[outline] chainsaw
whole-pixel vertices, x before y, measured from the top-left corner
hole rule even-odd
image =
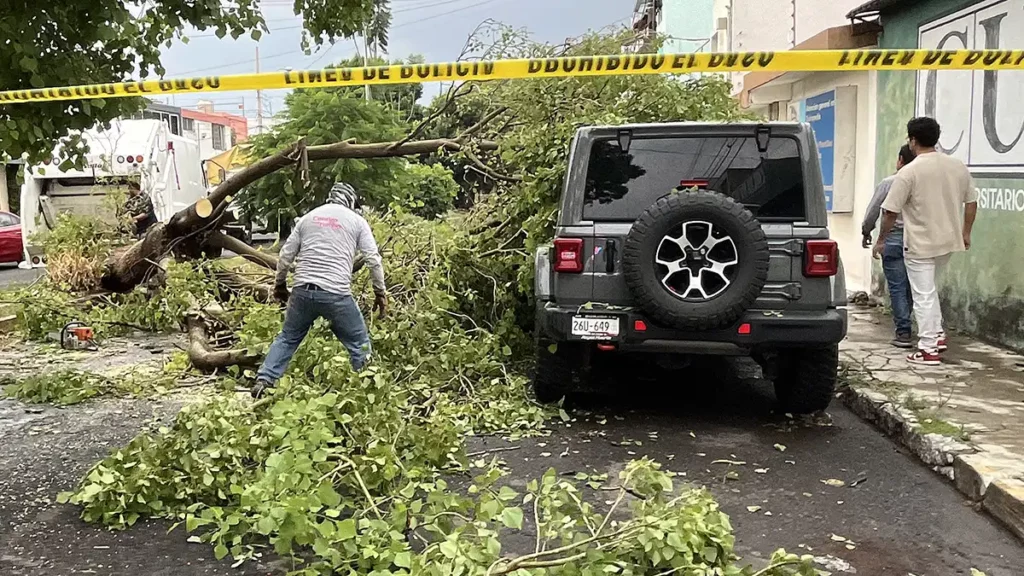
[[[74,321],[65,325],[60,332],[60,344],[62,349],[71,350],[87,350],[94,351],[99,349],[94,340],[94,332],[92,328],[80,322]]]

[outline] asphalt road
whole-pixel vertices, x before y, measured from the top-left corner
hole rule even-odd
[[[772,413],[773,394],[770,384],[759,379],[756,364],[746,361],[714,361],[653,380],[627,374],[634,369],[620,366],[612,381],[618,392],[589,399],[568,426],[559,426],[550,438],[512,443],[520,449],[500,453],[512,469],[513,479],[538,477],[551,466],[561,471],[606,473],[613,480],[628,460],[649,456],[692,483],[708,487],[731,518],[737,537],[736,552],[755,565],[778,547],[830,559],[832,574],[944,576],[969,575],[972,566],[991,576],[1021,576],[1024,572],[1024,546],[999,524],[971,506],[949,482],[933,472],[836,401],[829,411],[830,418],[800,423]],[[508,445],[500,440],[474,441],[473,451]],[[824,480],[842,480],[847,486],[831,487]],[[737,480],[725,478],[729,471],[736,472]],[[744,464],[713,463],[724,459]]]
[[[28,284],[32,282],[42,274],[44,270],[38,269],[33,269],[27,270],[19,269],[16,265],[8,264],[0,264],[0,290]]]
[[[626,363],[612,377],[613,394],[586,398],[569,423],[554,424],[550,437],[509,442],[496,438],[471,438],[469,450],[507,449],[496,453],[511,468],[510,483],[521,486],[553,466],[562,472],[595,471],[614,478],[628,460],[648,455],[693,483],[709,486],[731,518],[737,537],[737,553],[756,565],[778,547],[827,559],[832,575],[967,576],[973,566],[992,576],[1019,576],[1024,573],[1024,547],[987,516],[974,510],[949,483],[922,465],[837,403],[830,411],[831,418],[799,423],[771,413],[772,392],[752,364],[712,362],[672,373],[640,376]],[[146,522],[115,534],[78,521],[75,508],[53,504],[53,495],[74,485],[82,473],[106,451],[123,443],[153,415],[169,418],[177,406],[167,402],[98,401],[69,408],[27,412],[23,406],[0,399],[0,563],[0,574],[22,575],[107,574],[227,575],[268,573],[269,566],[250,566],[241,572],[213,559],[209,546],[186,543],[182,531],[165,534],[166,524]],[[848,484],[838,488],[821,482],[832,478]],[[602,501],[608,494],[588,491],[588,495]],[[517,550],[522,543],[509,541],[506,550]]]

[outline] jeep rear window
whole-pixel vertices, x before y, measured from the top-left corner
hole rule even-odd
[[[632,221],[657,200],[675,190],[681,190],[683,181],[707,181],[707,189],[728,195],[746,206],[758,219],[794,221],[805,219],[804,190],[800,154],[796,139],[778,136],[770,139],[766,153],[759,153],[754,135],[734,137],[697,137],[633,138],[627,153],[621,150],[616,140],[595,140],[590,153],[585,189],[584,220],[599,221]]]

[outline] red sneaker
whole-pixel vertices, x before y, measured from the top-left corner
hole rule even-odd
[[[930,352],[922,350],[919,350],[907,356],[907,360],[909,363],[928,366],[937,366],[941,365],[941,358],[937,352]]]
[[[948,350],[947,336],[944,333],[939,336],[937,346],[938,351],[941,352]]]

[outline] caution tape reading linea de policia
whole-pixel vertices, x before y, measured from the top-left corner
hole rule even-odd
[[[817,51],[663,54],[631,54],[579,57],[379,66],[279,72],[125,82],[6,91],[0,92],[0,104],[206,92],[413,83],[440,81],[457,81],[621,75],[680,74],[701,72],[885,70],[1024,69],[1024,50],[846,50]]]

